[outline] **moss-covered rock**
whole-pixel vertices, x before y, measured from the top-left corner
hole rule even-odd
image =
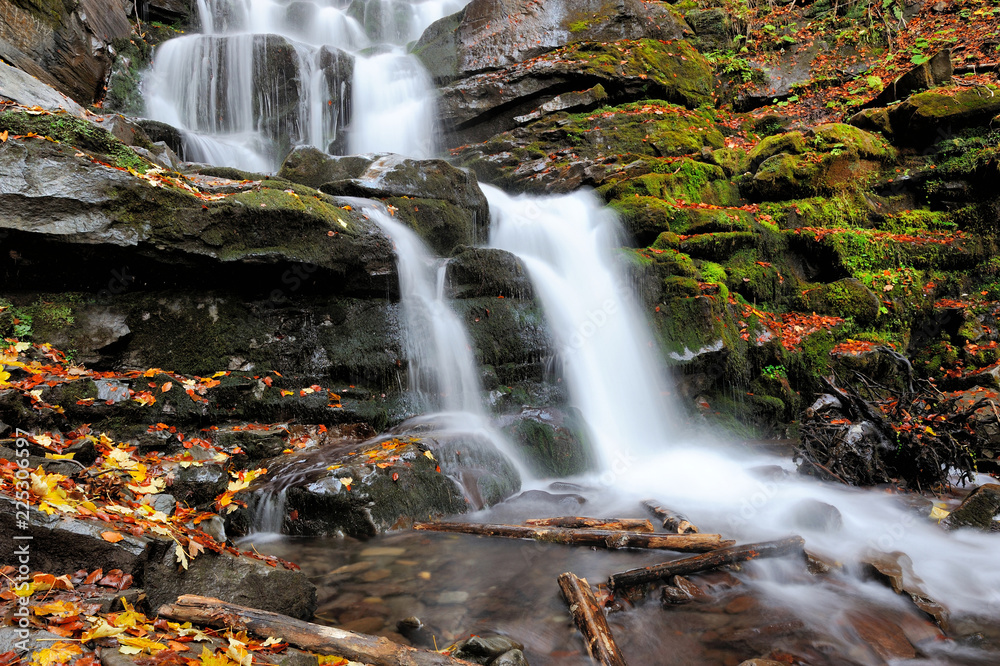
[[[502,429],[524,455],[535,472],[546,477],[571,476],[589,471],[593,464],[593,457],[587,443],[585,422],[576,410],[525,407],[519,413],[501,418]]]
[[[161,283],[183,266],[195,271],[228,267],[228,275],[243,280],[257,272],[256,284],[261,288],[290,266],[311,267],[327,275],[337,291],[395,289],[393,248],[371,220],[312,189],[279,180],[227,184],[217,195],[209,182],[163,173],[108,133],[62,116],[34,116],[25,121],[24,114],[4,113],[0,123],[12,129],[20,123],[46,123],[39,135],[56,135],[62,139],[52,142],[37,138],[9,139],[0,152],[0,172],[10,187],[0,197],[3,227],[17,236],[16,246],[31,268],[17,276],[21,282],[58,285],[72,273],[78,276],[74,263],[89,260],[117,267],[130,258],[137,271]],[[130,172],[101,164],[110,158]]]
[[[747,194],[758,200],[796,199],[816,194],[828,195],[861,188],[880,169],[880,165],[895,158],[895,150],[879,137],[849,125],[832,123],[816,127],[807,134],[790,132],[766,138],[749,152],[748,157],[753,174],[752,178],[744,178],[741,182]]]
[[[928,145],[953,136],[963,129],[987,124],[1000,110],[1000,89],[995,86],[971,86],[967,87],[942,87],[915,94],[896,106],[891,107],[888,113],[894,140],[904,145]]]
[[[427,29],[412,49],[438,83],[488,70],[493,70],[529,60],[557,48],[577,42],[610,42],[625,39],[650,38],[660,40],[679,39],[687,26],[669,7],[632,0],[609,2],[605,0],[555,0],[538,6],[506,1],[473,0],[458,13],[442,18]]]
[[[515,119],[530,112],[563,90],[585,90],[599,83],[611,99],[631,100],[656,98],[694,108],[700,105],[713,103],[714,78],[708,62],[687,43],[644,39],[610,42],[580,42],[554,50],[531,60],[488,73],[471,76],[448,85],[441,90],[441,115],[447,127],[455,128],[445,137],[450,145],[460,145],[485,140],[515,126]]]
[[[878,297],[859,280],[852,278],[846,278],[808,290],[804,297],[807,307],[818,313],[838,316],[844,318],[851,318],[858,324],[864,326],[872,324],[879,315],[882,306]]]
[[[489,219],[488,205],[474,173],[460,170],[441,160],[414,160],[391,154],[360,156],[333,157],[310,147],[299,147],[292,151],[283,163],[279,176],[317,188],[330,195],[374,198],[383,201],[397,217],[411,227],[439,254],[449,255],[456,246],[474,244],[486,238]]]

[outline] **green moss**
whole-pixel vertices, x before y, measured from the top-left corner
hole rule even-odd
[[[761,204],[760,209],[763,214],[771,217],[781,229],[792,229],[800,227],[852,227],[864,225],[869,219],[868,209],[861,197],[854,193],[839,193],[830,197],[817,197],[777,203],[766,202]]]
[[[627,200],[634,197],[653,197],[672,202],[691,203],[706,203],[725,206],[739,206],[739,193],[720,167],[684,158],[674,165],[674,170],[669,173],[652,173],[622,181],[600,190],[608,200],[623,199]]]
[[[719,233],[705,234],[689,237],[681,243],[681,250],[695,257],[714,261],[723,262],[740,250],[754,246],[756,238],[755,234],[750,232],[723,232]]]
[[[725,284],[727,276],[725,268],[718,264],[710,261],[704,261],[699,264],[698,268],[704,281],[719,284]]]
[[[67,114],[49,114],[33,115],[15,110],[8,110],[0,113],[0,130],[19,135],[34,133],[74,147],[79,150],[89,152],[118,167],[144,173],[153,165],[122,143],[106,130],[78,117]]]

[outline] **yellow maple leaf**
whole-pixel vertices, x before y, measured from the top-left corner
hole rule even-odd
[[[96,638],[115,637],[125,632],[125,627],[114,627],[101,617],[93,616],[86,616],[92,625],[90,629],[86,630],[81,637],[81,642],[87,642]]]
[[[122,645],[118,650],[125,654],[137,654],[141,652],[146,652],[150,654],[154,654],[162,650],[167,649],[167,646],[156,641],[140,637],[126,637],[118,639]]]
[[[33,652],[31,664],[39,666],[53,666],[57,664],[64,664],[83,652],[82,648],[78,644],[62,641],[58,641],[49,648],[39,651]]]
[[[225,654],[216,654],[209,651],[207,647],[203,647],[200,659],[202,666],[236,666],[235,662],[231,661]]]

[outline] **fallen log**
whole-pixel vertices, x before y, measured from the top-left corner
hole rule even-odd
[[[584,517],[556,517],[540,519],[529,519],[525,521],[526,525],[537,527],[555,527],[571,529],[596,529],[650,533],[655,532],[652,523],[645,519],[600,519]]]
[[[645,500],[642,505],[648,509],[651,513],[662,521],[662,527],[669,532],[680,534],[698,533],[700,530],[684,516],[669,509],[662,507],[654,500]]]
[[[283,641],[302,649],[325,654],[331,654],[374,666],[473,666],[469,662],[438,653],[400,645],[384,638],[318,625],[275,613],[236,605],[211,598],[194,595],[183,595],[175,603],[162,605],[157,611],[158,617],[216,627],[230,627],[251,632],[262,638],[280,637]]]
[[[572,573],[567,572],[560,575],[558,579],[560,588],[573,616],[575,622],[586,640],[588,652],[595,661],[605,666],[625,666],[626,663],[614,639],[604,614],[587,580],[578,577]]]
[[[722,548],[705,554],[684,558],[665,563],[625,571],[613,574],[609,579],[609,587],[616,591],[664,580],[676,575],[687,575],[723,566],[756,559],[781,556],[804,551],[804,541],[801,537],[795,536],[780,540]]]
[[[484,524],[453,522],[415,522],[412,529],[419,530],[480,535],[509,538],[521,538],[561,544],[593,546],[611,549],[636,548],[672,550],[682,552],[708,552],[734,544],[732,540],[723,540],[720,534],[657,534],[604,530],[582,530],[497,524]]]

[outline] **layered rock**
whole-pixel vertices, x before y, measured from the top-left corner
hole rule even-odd
[[[473,0],[462,10],[431,25],[413,47],[413,51],[423,62],[433,77],[442,83],[485,71],[501,69],[533,58],[559,47],[578,42],[607,42],[648,38],[660,40],[679,39],[687,31],[684,22],[666,6],[634,0],[616,0],[609,2],[598,0],[560,0],[538,4],[512,0]]]
[[[414,160],[391,154],[364,156],[332,157],[309,147],[299,147],[292,151],[283,163],[279,176],[317,188],[329,195],[371,198],[384,202],[396,216],[410,226],[439,254],[448,255],[459,245],[469,245],[485,240],[488,234],[489,208],[485,197],[479,188],[475,174],[457,169],[443,160]]]
[[[130,38],[132,28],[122,3],[81,0],[75,3],[51,2],[5,2],[0,9],[0,58],[50,85],[82,104],[89,105],[103,96],[103,90],[113,59],[112,41]]]

